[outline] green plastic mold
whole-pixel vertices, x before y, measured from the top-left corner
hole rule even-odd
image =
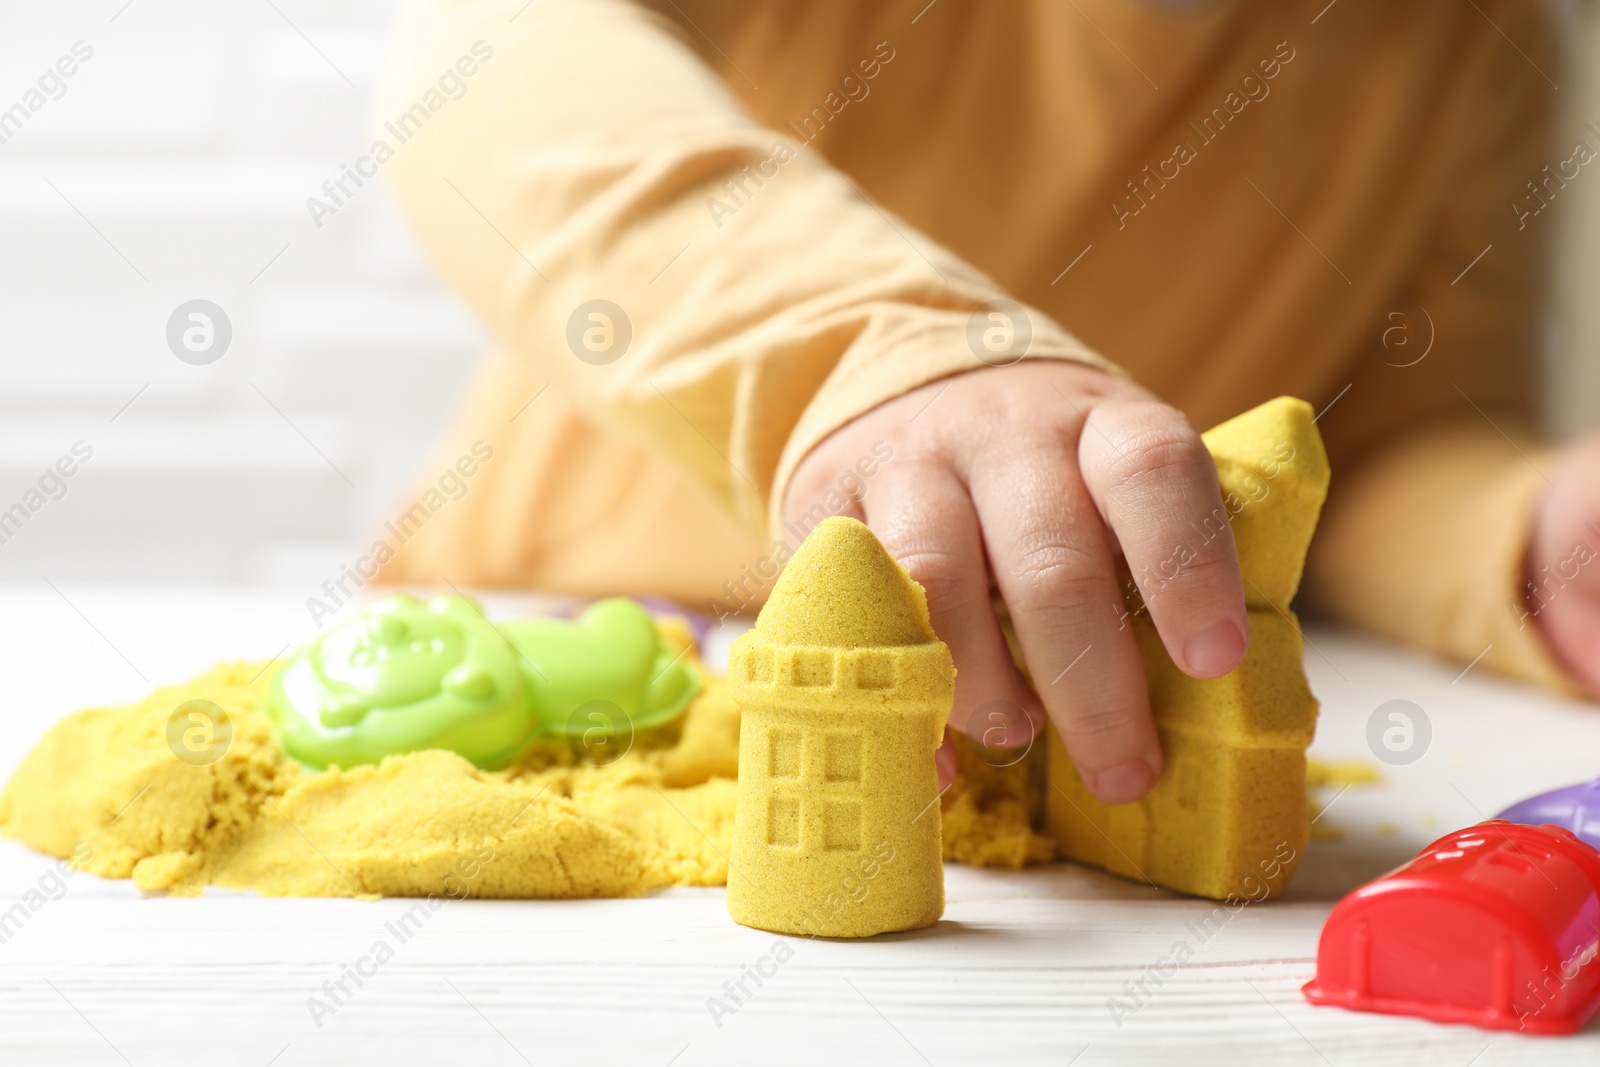
[[[575,621],[542,618],[490,624],[474,600],[449,594],[424,601],[402,593],[373,602],[352,619],[292,653],[270,682],[265,705],[285,752],[312,768],[376,763],[385,756],[425,749],[450,749],[484,769],[511,763],[542,734],[566,737],[641,731],[664,725],[681,715],[702,685],[698,672],[663,645],[653,620],[641,606],[623,597],[596,602]]]

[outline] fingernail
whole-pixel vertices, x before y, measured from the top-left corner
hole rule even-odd
[[[1092,793],[1102,801],[1112,804],[1130,803],[1140,799],[1147,794],[1158,778],[1158,773],[1151,763],[1143,759],[1136,759],[1096,774],[1087,783]]]
[[[1189,637],[1184,647],[1184,657],[1189,670],[1198,674],[1212,676],[1224,674],[1235,668],[1243,657],[1246,647],[1246,638],[1240,627],[1232,621],[1221,621]]]

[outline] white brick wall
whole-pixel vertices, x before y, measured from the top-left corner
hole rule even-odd
[[[399,0],[38,0],[0,0],[0,112],[12,106],[78,40],[94,54],[0,149],[0,512],[9,507],[78,439],[94,447],[94,458],[0,550],[0,580],[223,581],[319,582],[338,567],[403,490],[434,442],[483,344],[471,316],[433,281],[381,186],[373,184],[317,231],[304,202],[363,143],[367,111]],[[229,352],[209,366],[183,364],[166,348],[165,321],[177,305],[194,297],[215,301],[228,313],[235,331]]]

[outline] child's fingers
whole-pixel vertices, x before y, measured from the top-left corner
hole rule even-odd
[[[1032,741],[1038,702],[1015,666],[992,609],[989,578],[977,516],[968,491],[957,474],[940,459],[905,462],[885,470],[865,501],[867,521],[884,545],[926,591],[934,632],[950,647],[957,671],[955,696],[950,725],[993,748],[1026,746]]]
[[[1241,575],[1227,513],[1223,507],[1215,466],[1200,437],[1177,410],[1153,401],[1101,404],[1091,412],[1079,439],[1080,468],[1087,488],[1116,535],[1151,616],[1174,663],[1193,677],[1217,677],[1235,668],[1244,656],[1248,631]]]
[[[845,496],[839,487],[843,479],[852,473],[848,462],[841,464],[818,462],[803,465],[797,469],[785,499],[784,518],[791,528],[809,531],[825,517],[836,515],[866,521],[862,499],[855,495]],[[790,544],[791,550],[799,546]]]
[[[1069,452],[1055,440],[988,451],[976,459],[967,475],[990,559],[1036,688],[1087,786],[1097,797],[1113,804],[1142,798],[1158,777],[1162,757],[1148,702],[1143,667],[1131,630],[1121,626],[1121,597],[1105,529]]]
[[[1521,626],[1536,625],[1566,670],[1597,696],[1600,692],[1600,579],[1592,536],[1600,516],[1600,432],[1593,432],[1569,444],[1551,474],[1554,482],[1536,513],[1528,551],[1526,593],[1512,610],[1518,612]]]

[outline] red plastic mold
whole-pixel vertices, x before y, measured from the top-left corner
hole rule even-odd
[[[1316,977],[1302,990],[1311,1003],[1539,1034],[1563,1034],[1579,1030],[1600,1007],[1600,853],[1565,829],[1492,820],[1442,837],[1400,868],[1346,896],[1332,911],[1320,937]]]

